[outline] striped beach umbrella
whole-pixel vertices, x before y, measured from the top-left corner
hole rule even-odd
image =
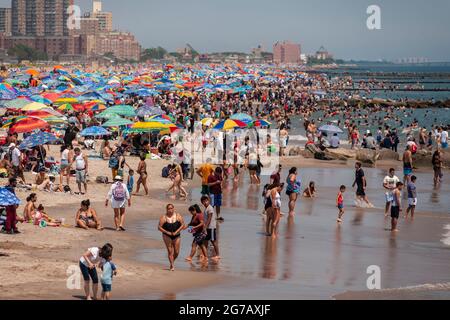
[[[244,122],[239,120],[226,119],[228,120],[224,120],[218,123],[213,129],[218,130],[230,130],[238,128],[246,128],[247,126],[248,125]]]
[[[10,131],[13,133],[25,133],[34,131],[34,130],[47,128],[49,125],[49,123],[39,118],[33,117],[27,117],[17,121],[10,127]]]

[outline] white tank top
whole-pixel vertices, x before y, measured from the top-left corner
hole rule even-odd
[[[61,159],[62,160],[68,161],[69,149],[66,149],[62,152]]]
[[[83,154],[78,155],[80,156],[76,156],[75,160],[76,164],[76,170],[84,170],[86,167],[85,162],[83,156]]]

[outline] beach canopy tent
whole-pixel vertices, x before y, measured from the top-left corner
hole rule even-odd
[[[330,133],[334,134],[335,133],[342,134],[343,132],[343,130],[336,126],[332,125],[323,125],[325,126],[321,126],[318,130],[322,132]]]
[[[39,132],[35,134],[33,134],[28,137],[19,145],[19,149],[22,150],[34,148],[34,147],[58,141],[58,138],[54,135],[50,133],[46,132]]]

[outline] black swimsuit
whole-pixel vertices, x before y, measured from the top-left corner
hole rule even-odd
[[[166,217],[166,221],[163,225],[162,228],[168,232],[172,233],[178,231],[181,226],[181,222],[180,222],[177,220],[176,222],[172,223],[167,222],[167,218]],[[173,240],[174,240],[180,237],[182,235],[179,233],[176,235],[172,235],[174,236],[165,235],[172,239]]]

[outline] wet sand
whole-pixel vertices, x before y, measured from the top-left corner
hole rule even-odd
[[[353,181],[353,169],[316,168],[301,169],[303,185],[311,180],[315,181],[319,191],[318,199],[299,199],[295,219],[283,218],[280,225],[279,239],[273,240],[264,235],[264,223],[262,215],[261,187],[249,186],[247,176],[236,188],[229,184],[224,199],[223,215],[226,221],[220,225],[219,235],[222,259],[220,264],[210,264],[206,269],[196,262],[189,264],[181,260],[176,265],[183,270],[206,271],[232,277],[232,281],[199,289],[185,290],[175,295],[177,299],[348,299],[420,298],[449,299],[449,280],[450,246],[442,241],[450,221],[450,200],[447,196],[450,186],[446,182],[439,190],[434,190],[430,173],[417,173],[418,179],[419,206],[414,222],[400,220],[400,231],[397,235],[390,232],[390,219],[384,218],[384,195],[381,186],[386,171],[378,169],[365,169],[369,184],[368,194],[371,201],[376,205],[376,209],[359,209],[354,206],[354,192],[350,187]],[[367,293],[367,268],[373,264],[381,268],[381,288],[407,288],[401,290],[381,291]],[[335,195],[340,184],[346,184],[349,188],[346,194],[346,213],[341,228],[336,223]],[[165,262],[164,250],[147,249],[141,251],[138,259]],[[192,236],[186,233],[182,239],[182,258],[188,255]],[[148,221],[146,229],[150,237],[157,238],[156,221]],[[287,212],[287,197],[283,195],[283,212]],[[430,284],[410,291],[407,287]],[[200,199],[199,190],[195,190],[193,198]]]

